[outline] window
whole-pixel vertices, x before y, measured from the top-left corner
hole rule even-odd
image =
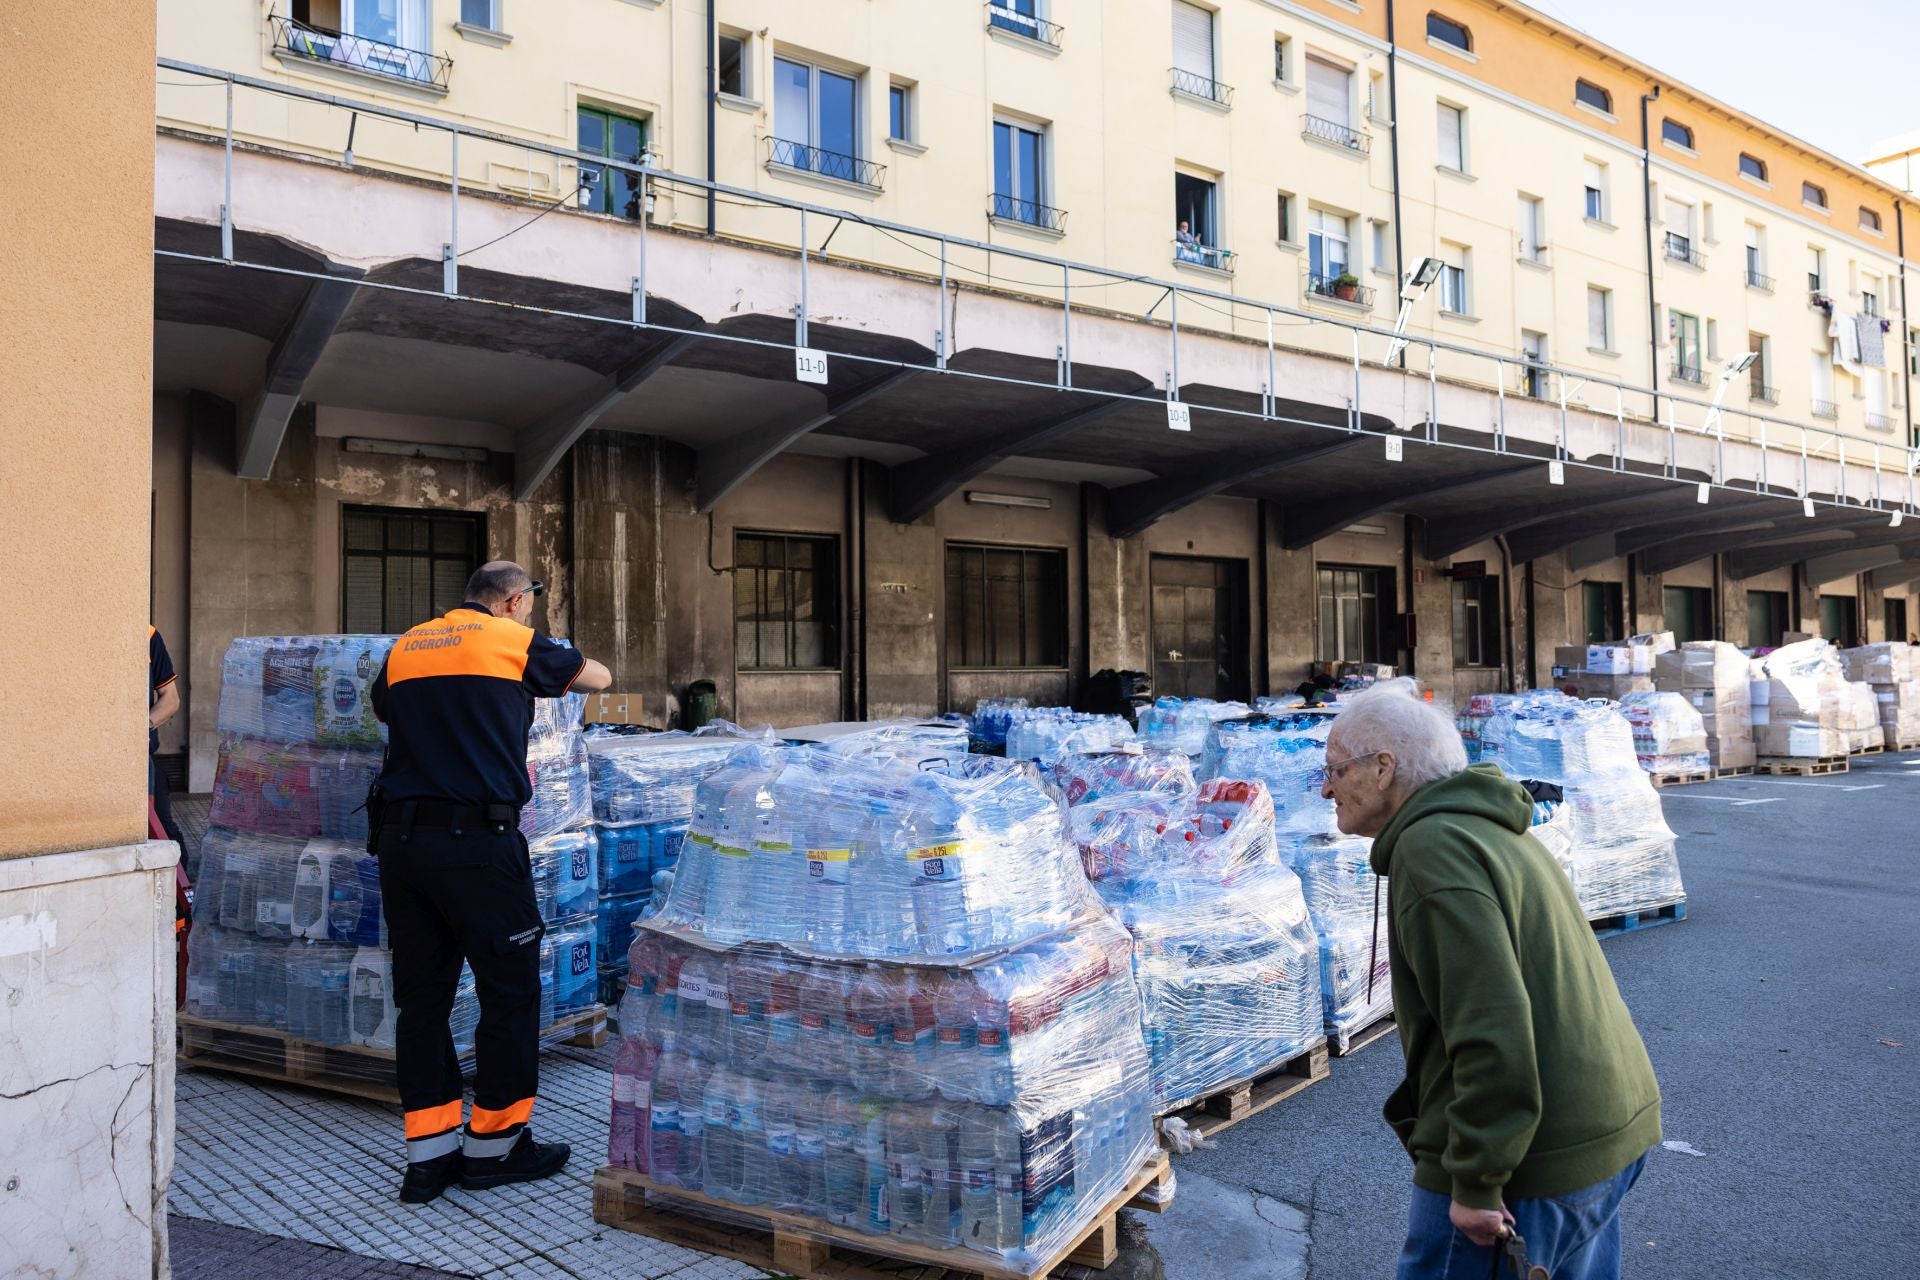
[[[1048,668],[1066,666],[1066,556],[1062,550],[951,543],[946,548],[946,661],[951,668]]]
[[[465,25],[490,30],[499,30],[498,0],[460,0],[460,22]]]
[[[1703,378],[1700,319],[1696,316],[1678,311],[1669,311],[1669,333],[1675,347],[1673,369],[1674,377],[1684,381],[1701,382]]]
[[[993,126],[995,175],[994,216],[1035,225],[1054,227],[1053,211],[1046,207],[1044,133],[1037,127],[997,120]]]
[[[1388,222],[1376,219],[1369,222],[1370,240],[1370,266],[1377,271],[1392,273],[1394,268],[1388,239]]]
[[[1842,648],[1850,648],[1859,645],[1857,597],[1849,596],[1823,596],[1819,600],[1822,634],[1830,643]]]
[[[1057,43],[1057,37],[1047,35],[1036,0],[989,0],[988,19],[990,27],[1010,32],[1047,43]]]
[[[1215,81],[1213,12],[1182,0],[1172,0],[1172,21],[1175,87],[1184,92],[1211,99],[1215,97]]]
[[[1663,587],[1664,628],[1672,633],[1677,644],[1715,639],[1715,628],[1712,615],[1712,591],[1708,587]]]
[[[1810,182],[1803,182],[1802,191],[1803,203],[1825,211],[1828,207],[1827,195],[1824,189]]]
[[[1588,311],[1589,347],[1597,351],[1612,351],[1614,328],[1613,295],[1611,290],[1589,285],[1587,293]]]
[[[716,57],[717,92],[743,98],[747,96],[746,70],[746,37],[722,32],[717,35]]]
[[[1310,54],[1306,61],[1308,112],[1310,119],[1320,121],[1331,128],[1325,131],[1334,141],[1351,128],[1351,73],[1349,69]]]
[[[1920,329],[1910,329],[1908,335],[1909,369],[1910,375],[1916,378],[1920,378]]]
[[[1215,182],[1177,171],[1174,176],[1175,188],[1176,260],[1218,268],[1223,267],[1227,255],[1218,247],[1217,204],[1217,188]]]
[[[1766,181],[1767,175],[1767,166],[1763,161],[1749,154],[1743,153],[1739,157],[1739,171],[1743,176],[1762,182]]]
[[[1547,367],[1547,339],[1544,333],[1522,330],[1521,335],[1522,375],[1522,388],[1525,395],[1536,399],[1547,398],[1551,371]]]
[[[644,121],[581,105],[577,111],[578,151],[638,164],[646,147],[647,127]],[[582,162],[579,171],[579,207],[632,219],[641,218],[641,190],[635,175],[627,171]]]
[[[1859,228],[1878,234],[1882,229],[1881,215],[1875,210],[1862,206],[1859,211]]]
[[[860,179],[855,78],[784,58],[775,58],[774,123],[776,143],[789,144],[775,149],[776,162],[850,181]]]
[[[1383,72],[1370,71],[1366,89],[1367,97],[1365,108],[1368,118],[1377,123],[1388,124],[1386,78]]]
[[[912,139],[911,98],[911,91],[907,85],[894,84],[889,86],[889,137],[896,140],[907,141]]]
[[[1753,399],[1769,403],[1774,401],[1775,393],[1769,381],[1771,358],[1770,340],[1766,335],[1750,331],[1746,350],[1755,354],[1756,359],[1749,368],[1750,394]]]
[[[739,532],[735,538],[734,598],[736,665],[738,670],[783,670],[826,669],[838,666],[838,556],[835,538]]]
[[[1746,284],[1758,288],[1771,290],[1772,281],[1765,273],[1765,233],[1762,227],[1750,223],[1745,225],[1745,256]]]
[[[1291,41],[1287,38],[1277,36],[1274,41],[1274,79],[1279,82],[1286,83],[1290,82],[1289,69],[1289,58]]]
[[[1617,641],[1627,633],[1624,618],[1624,589],[1622,583],[1586,581],[1582,585],[1586,642],[1590,645],[1602,645]]]
[[[485,558],[483,517],[476,514],[434,511],[403,511],[349,506],[342,511],[342,631],[360,634],[396,634],[458,606],[464,599],[467,580]]]
[[[1717,320],[1709,318],[1705,321],[1706,343],[1706,360],[1711,361],[1717,361],[1720,357]]]
[[[1825,254],[1823,249],[1817,246],[1810,246],[1810,266],[1808,275],[1809,289],[1811,293],[1823,293],[1826,288]]]
[[[1662,138],[1664,142],[1691,150],[1694,144],[1694,136],[1691,128],[1670,119],[1662,119]]]
[[[1293,197],[1289,192],[1277,192],[1277,222],[1278,238],[1282,243],[1294,244]]]
[[[1522,194],[1518,198],[1518,214],[1516,224],[1519,239],[1518,254],[1522,260],[1538,263],[1544,259],[1545,254],[1543,202],[1539,198]]]
[[[1467,269],[1469,254],[1463,247],[1443,246],[1441,252],[1442,266],[1438,280],[1439,290],[1439,304],[1442,311],[1462,316],[1470,314]]]
[[[1837,406],[1834,401],[1834,379],[1830,353],[1818,350],[1811,352],[1811,411],[1816,417],[1831,418],[1837,415]]]
[[[1610,91],[1584,79],[1577,79],[1575,86],[1575,101],[1586,106],[1608,114],[1612,114],[1612,101]]]
[[[1349,272],[1351,260],[1348,217],[1326,212],[1316,208],[1310,210],[1308,243],[1311,285],[1314,291],[1323,292],[1331,288],[1338,279]]]
[[[1606,221],[1606,165],[1588,159],[1584,164],[1584,216],[1591,221],[1602,222]]]
[[[1466,172],[1464,109],[1441,102],[1437,107],[1438,147],[1438,162],[1440,166],[1461,172]]]
[[[1320,661],[1377,663],[1391,660],[1393,639],[1388,630],[1393,618],[1394,582],[1392,570],[1360,567],[1322,566],[1317,570],[1319,615],[1318,655]]]
[[[1464,52],[1470,52],[1472,47],[1470,33],[1464,25],[1430,11],[1427,17],[1427,35],[1429,39]]]
[[[1479,577],[1452,581],[1453,635],[1454,666],[1459,667],[1496,667],[1501,664],[1500,601],[1500,579],[1496,576]]]
[[[1752,648],[1775,648],[1781,645],[1785,631],[1789,629],[1788,593],[1783,591],[1749,590],[1747,594],[1748,624],[1748,646]]]
[[[1863,367],[1861,381],[1865,402],[1866,425],[1870,429],[1884,431],[1893,426],[1888,410],[1888,384],[1885,370],[1873,367]]]
[[[1861,313],[1868,316],[1880,316],[1880,310],[1877,292],[1879,282],[1878,277],[1871,277],[1867,282],[1863,283],[1861,294]]]
[[[340,0],[338,7],[342,20],[342,33],[403,50],[426,51],[429,43],[430,11],[429,0]],[[403,64],[392,68],[401,74],[406,74]],[[377,59],[379,51],[371,51]]]

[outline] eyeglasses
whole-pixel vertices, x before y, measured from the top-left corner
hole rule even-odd
[[[1339,781],[1351,766],[1361,760],[1377,756],[1386,753],[1383,751],[1377,751],[1349,757],[1337,763],[1329,762],[1324,769],[1325,775],[1332,781]]]
[[[530,594],[537,598],[544,595],[544,583],[539,580],[531,580],[528,586],[516,591],[514,595]]]

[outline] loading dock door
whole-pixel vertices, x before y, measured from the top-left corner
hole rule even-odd
[[[1245,560],[1155,556],[1150,561],[1153,694],[1221,699],[1246,699],[1250,685],[1248,658],[1247,566]]]

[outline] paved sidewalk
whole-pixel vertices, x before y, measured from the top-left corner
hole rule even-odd
[[[173,1280],[249,1280],[270,1275],[275,1280],[462,1280],[454,1273],[356,1255],[334,1248],[172,1214],[168,1226]]]

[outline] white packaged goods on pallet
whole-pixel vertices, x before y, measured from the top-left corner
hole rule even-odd
[[[1219,721],[1247,717],[1250,713],[1248,706],[1240,702],[1221,702],[1210,699],[1185,699],[1174,697],[1161,697],[1152,706],[1141,709],[1137,718],[1139,735],[1147,744],[1197,757],[1205,751],[1212,726]]]
[[[1154,1146],[1140,1018],[1125,932],[1096,909],[1061,931],[967,966],[935,967],[802,959],[757,941],[715,953],[642,928],[632,950],[613,1085],[608,1161],[706,1198],[812,1220],[869,1234],[882,1255],[890,1238],[922,1246],[979,1251],[1015,1268],[1035,1269],[1103,1212]],[[687,1213],[713,1210],[682,1201]]]
[[[1664,821],[1658,793],[1639,764],[1627,718],[1610,704],[1570,699],[1552,690],[1513,695],[1479,695],[1470,700],[1462,722],[1477,722],[1467,733],[1470,757],[1495,762],[1511,777],[1551,783],[1562,788],[1569,813],[1574,884],[1583,908],[1591,919],[1684,901],[1673,834]]]
[[[1011,760],[1029,760],[1046,767],[1055,763],[1065,754],[1104,750],[1137,739],[1133,728],[1120,716],[1084,713],[1056,707],[1018,709],[1012,712],[1005,740],[1005,756]]]
[[[1746,768],[1755,762],[1750,682],[1750,659],[1734,645],[1718,641],[1688,642],[1676,650],[1660,653],[1655,660],[1654,684],[1660,691],[1680,694],[1701,714],[1711,766],[1718,769]]]
[[[1757,755],[1765,757],[1821,758],[1845,755],[1850,750],[1842,719],[1851,715],[1851,698],[1839,652],[1822,639],[1810,639],[1783,646],[1757,661],[1761,674],[1751,681],[1750,692]]]
[[[196,896],[187,975],[186,1014],[239,1034],[208,1044],[224,1057],[286,1063],[286,1041],[391,1050],[393,1007],[378,861],[366,852],[365,796],[379,769],[385,728],[372,714],[371,688],[394,638],[383,635],[238,638],[225,654],[218,714],[221,738],[207,833],[191,871]],[[598,881],[590,834],[573,828],[588,818],[585,755],[579,725],[583,697],[537,700],[528,753],[533,799],[522,811],[538,905],[548,930],[541,953],[542,1026],[550,1027],[596,1005],[594,939]],[[457,1052],[470,1054],[478,1016],[472,974],[464,969],[451,1020]]]
[[[1915,679],[1912,648],[1902,640],[1855,647],[1841,651],[1847,679],[1877,685],[1895,685]]]
[[[1269,792],[1259,783],[1215,779],[1202,784],[1196,793],[1115,795],[1076,806],[1071,816],[1084,867],[1109,909],[1133,937],[1133,971],[1141,999],[1155,1113],[1166,1113],[1235,1082],[1269,1071],[1317,1044],[1324,1035],[1317,943],[1298,876],[1278,855]]]
[[[1701,714],[1684,696],[1676,692],[1645,692],[1632,694],[1621,700],[1621,709],[1631,727],[1634,750],[1641,767],[1649,773],[1664,774],[1695,772],[1712,768],[1707,749],[1707,738]]]
[[[1873,688],[1885,745],[1892,750],[1920,742],[1920,682],[1908,680],[1897,684],[1875,684]]]

